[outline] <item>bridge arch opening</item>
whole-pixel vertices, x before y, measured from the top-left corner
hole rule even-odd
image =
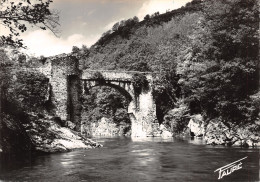
[[[130,102],[133,100],[133,96],[127,91],[119,85],[114,84],[110,83],[97,83],[93,86],[87,87],[85,87],[85,91],[88,92],[90,88],[91,89],[97,87],[110,87],[116,90],[120,93]]]
[[[130,93],[125,89],[121,86],[109,83],[96,83],[96,84],[84,88],[84,92],[82,96],[83,100],[82,101],[81,124],[81,131],[83,135],[90,136],[110,136],[131,135],[131,117],[128,112],[128,108],[133,99]]]

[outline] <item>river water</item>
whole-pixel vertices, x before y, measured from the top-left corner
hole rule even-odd
[[[230,147],[204,145],[201,140],[189,140],[169,138],[170,139],[154,138],[138,138],[134,139],[122,137],[117,138],[93,139],[104,145],[104,147],[90,150],[78,150],[66,153],[60,153],[47,155],[35,156],[12,157],[0,156],[0,181],[56,181],[65,181],[110,182],[139,182],[147,181],[155,182],[174,181],[178,182],[193,181],[259,181],[259,149],[246,149]],[[245,157],[248,157],[242,161],[242,168],[219,180],[218,179],[218,172],[213,173],[217,169],[230,163]]]

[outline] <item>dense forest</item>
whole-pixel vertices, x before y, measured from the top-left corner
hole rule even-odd
[[[160,123],[166,122],[168,118],[176,118],[180,122],[177,128],[182,129],[186,116],[201,113],[207,121],[221,121],[228,126],[237,125],[243,125],[247,123],[253,123],[259,119],[259,37],[259,6],[256,0],[194,0],[183,7],[160,15],[158,12],[147,16],[140,23],[137,17],[116,23],[111,30],[103,34],[96,44],[89,48],[84,45],[81,49],[74,47],[72,52],[80,58],[82,66],[87,69],[124,70],[147,71],[155,72],[158,76],[155,81],[154,94],[157,107],[157,115]],[[179,107],[182,111],[175,116],[169,115],[169,110]]]

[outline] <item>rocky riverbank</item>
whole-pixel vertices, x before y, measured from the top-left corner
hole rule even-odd
[[[102,117],[100,120],[100,121],[93,123],[87,123],[81,126],[81,132],[85,135],[93,137],[97,136],[98,137],[103,137],[120,136],[130,136],[131,134],[131,125],[127,123],[123,122],[117,124],[111,119],[107,119],[109,118]]]
[[[253,147],[260,147],[260,123],[259,119],[254,121],[242,123],[240,124],[228,122],[224,122],[219,118],[213,119],[208,121],[200,114],[195,114],[191,115],[188,108],[185,104],[181,104],[177,107],[169,111],[164,118],[165,124],[170,127],[170,130],[173,136],[184,137],[191,137],[200,138],[205,141],[206,145],[221,145],[230,146]]]
[[[69,122],[65,122],[65,127],[58,118],[47,114],[27,113],[23,119],[23,123],[18,122],[15,118],[9,115],[2,115],[1,138],[1,143],[0,148],[2,152],[7,153],[15,153],[27,152],[31,151],[48,153],[59,152],[64,152],[76,149],[87,149],[92,148],[101,147],[101,145],[89,139],[85,138],[78,133],[68,128]]]
[[[258,132],[257,134],[257,129],[259,126],[259,124],[248,124],[241,126],[237,126],[227,127],[224,123],[220,122],[211,122],[207,125],[206,129],[205,138],[204,138],[207,144],[216,145],[236,146],[249,147],[260,147],[260,137]]]
[[[260,139],[259,128],[260,124],[259,122],[241,125],[237,125],[233,124],[228,126],[222,122],[218,120],[212,121],[206,124],[202,119],[201,115],[194,115],[190,120],[188,126],[190,134],[190,136],[195,137],[200,137],[205,140],[205,143],[209,145],[221,145],[230,146],[253,147],[260,147]]]

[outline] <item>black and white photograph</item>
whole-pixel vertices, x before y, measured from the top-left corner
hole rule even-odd
[[[260,29],[260,0],[0,0],[0,182],[232,182],[260,182],[260,177]]]

